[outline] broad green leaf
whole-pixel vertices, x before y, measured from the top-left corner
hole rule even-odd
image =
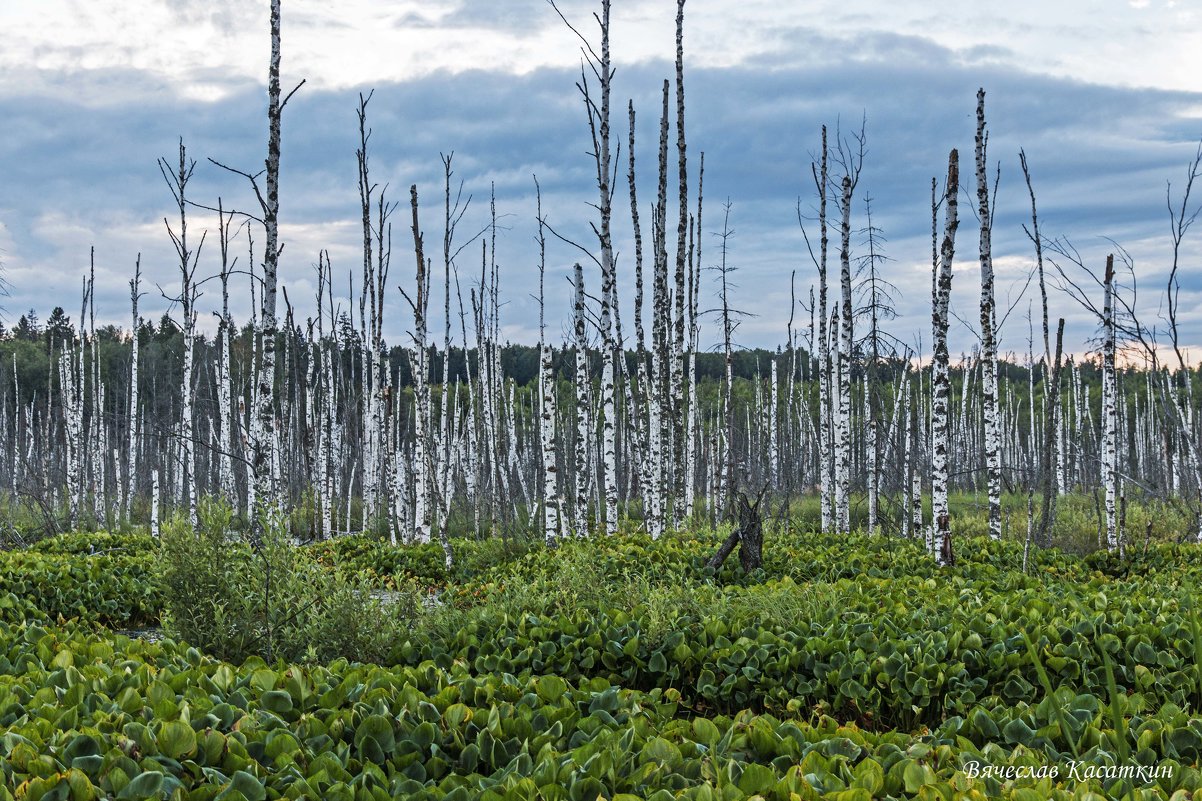
[[[190,725],[181,721],[169,721],[164,723],[157,736],[158,751],[165,756],[178,760],[195,754],[197,747],[197,739],[195,733]]]

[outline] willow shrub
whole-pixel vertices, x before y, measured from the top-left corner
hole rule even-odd
[[[267,520],[261,525],[259,542],[252,544],[230,532],[230,509],[217,504],[202,504],[196,530],[178,516],[162,528],[158,569],[165,596],[162,619],[166,632],[224,660],[239,662],[251,656],[292,661],[326,661],[341,657],[356,661],[381,661],[389,644],[420,613],[419,593],[402,588],[381,599],[363,580],[319,563],[308,551],[291,546],[285,526]]]

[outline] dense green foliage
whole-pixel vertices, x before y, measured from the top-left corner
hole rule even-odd
[[[441,588],[450,583],[460,584],[505,568],[516,558],[529,552],[532,544],[527,540],[506,540],[495,538],[480,540],[456,540],[455,545],[455,562],[449,572],[445,564],[445,556],[440,545],[436,543],[396,548],[377,538],[353,536],[315,543],[304,548],[323,564],[339,567],[348,572],[361,575],[382,587],[396,588],[411,583],[427,588]]]
[[[169,632],[220,658],[239,662],[256,653],[270,660],[329,660],[345,654],[367,662],[384,658],[391,643],[407,629],[421,602],[415,593],[394,593],[387,607],[371,594],[374,586],[358,574],[348,574],[338,566],[322,566],[310,550],[292,547],[281,526],[263,526],[260,538],[252,544],[230,537],[228,509],[206,504],[195,532],[180,519],[164,528],[158,553],[156,577],[162,585],[164,598],[163,623]]]
[[[1154,541],[1124,556],[1032,550],[1025,574],[1021,543],[959,540],[957,566],[940,571],[916,543],[886,537],[833,539],[811,533],[768,531],[763,571],[746,575],[735,562],[716,573],[704,567],[722,532],[567,541],[553,551],[521,542],[460,542],[460,563],[448,573],[435,546],[395,549],[361,537],[297,549],[269,541],[257,550],[228,540],[220,524],[193,532],[177,524],[157,544],[143,536],[80,535],[48,541],[34,551],[0,554],[3,619],[44,621],[0,624],[0,798],[583,798],[833,798],[1106,798],[1127,793],[1131,779],[1068,775],[1117,763],[1165,770],[1136,797],[1164,798],[1202,788],[1202,614],[1193,606],[1202,573],[1202,549]],[[138,642],[91,627],[160,618],[172,629],[184,627],[178,602],[195,604],[194,631],[226,632],[240,619],[243,639],[229,654],[254,650],[265,621],[257,600],[266,563],[272,563],[284,610],[320,600],[319,611],[276,640],[282,661],[220,661],[221,640]],[[1002,768],[1059,766],[1057,779],[971,777],[970,762]],[[59,601],[27,592],[47,579],[67,588],[103,566],[112,577]],[[399,588],[402,604],[385,607],[361,594],[371,586]],[[154,576],[138,598],[119,589]],[[48,625],[82,607],[79,624]],[[434,603],[409,603],[434,591]]]
[[[806,719],[741,712],[733,716],[690,717],[672,689],[643,693],[621,689],[600,678],[572,683],[553,675],[475,674],[461,663],[445,670],[430,663],[388,669],[336,661],[325,667],[269,666],[256,659],[236,668],[169,641],[157,644],[3,624],[0,628],[0,727],[0,767],[5,777],[0,799],[89,798],[294,798],[358,799],[425,798],[626,798],[939,798],[954,790],[964,798],[1084,798],[1083,791],[1104,789],[1100,780],[1056,792],[1045,779],[1018,789],[964,774],[965,763],[1038,766],[1042,761],[1028,747],[1056,751],[1059,704],[1022,704],[967,723],[956,717],[927,735],[867,731],[856,725],[839,726],[827,715]],[[1180,711],[1168,707],[1132,716],[1122,736],[1139,762],[1177,767],[1158,787],[1164,795],[1200,784],[1195,765],[1202,745],[1202,728]],[[1117,736],[1098,697],[1064,694],[1075,758],[1086,764],[1107,759]]]
[[[17,621],[32,619],[47,621],[76,618],[118,628],[132,628],[157,621],[163,599],[153,578],[151,560],[144,554],[109,553],[94,555],[30,551],[0,552],[0,620]]]

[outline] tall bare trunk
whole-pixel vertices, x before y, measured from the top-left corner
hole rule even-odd
[[[1116,356],[1116,332],[1114,298],[1114,259],[1112,253],[1107,259],[1104,281],[1103,333],[1102,420],[1102,482],[1105,494],[1105,535],[1107,548],[1113,552],[1120,547],[1118,534],[1116,500],[1118,493],[1118,456]]]
[[[672,367],[673,451],[672,467],[674,475],[673,500],[673,524],[677,527],[682,525],[686,507],[685,445],[688,434],[684,377],[687,357],[685,353],[686,337],[685,307],[688,221],[688,188],[683,59],[683,28],[685,0],[677,0],[675,69],[678,172],[678,201],[677,244],[675,266],[675,294],[674,341]]]
[[[255,422],[251,443],[251,460],[256,500],[260,511],[277,516],[283,507],[277,479],[275,391],[277,320],[277,277],[281,246],[279,242],[279,181],[281,150],[281,118],[286,99],[281,98],[280,75],[281,49],[281,0],[271,0],[270,21],[271,51],[268,76],[268,136],[265,178],[266,190],[262,203],[265,244],[258,325],[260,355],[255,394]]]
[[[832,440],[833,436],[832,389],[833,374],[828,329],[829,318],[828,304],[827,257],[829,239],[827,229],[827,191],[829,183],[827,128],[823,125],[820,165],[811,165],[819,200],[819,214],[818,219],[820,247],[816,262],[819,274],[818,312],[817,317],[819,405],[819,435],[821,528],[823,532],[830,532],[834,521],[834,473]]]
[[[574,517],[575,534],[579,537],[587,535],[588,479],[590,430],[589,415],[589,376],[585,319],[584,283],[582,266],[577,262],[574,267],[575,298],[574,307],[574,326],[576,358],[576,423]]]
[[[948,485],[949,357],[947,340],[949,307],[956,232],[958,225],[957,210],[958,180],[958,152],[954,149],[950,152],[946,187],[944,195],[945,221],[936,286],[936,296],[932,319],[934,349],[932,381],[932,511],[934,527],[933,538],[930,542],[938,562],[944,566],[951,560],[950,521],[948,505]]]
[[[842,179],[841,192],[840,261],[841,299],[839,333],[838,370],[838,392],[835,440],[835,455],[836,527],[839,533],[850,533],[851,418],[851,374],[853,355],[854,325],[850,259],[851,209],[855,181],[852,176],[846,175]]]
[[[138,429],[137,425],[139,402],[139,335],[140,319],[138,313],[138,303],[142,293],[139,292],[140,278],[140,253],[135,266],[135,277],[129,282],[131,293],[131,356],[128,430],[125,497],[126,501],[125,516],[127,520],[131,519],[133,499],[137,489],[137,479]]]
[[[433,474],[429,450],[430,393],[428,379],[427,322],[429,283],[429,266],[424,255],[423,240],[418,217],[418,198],[416,184],[410,187],[412,226],[416,264],[416,284],[415,295],[410,301],[414,317],[413,350],[410,355],[414,389],[415,420],[414,429],[414,518],[413,539],[419,543],[431,542],[430,478]],[[446,564],[450,566],[452,558],[448,541],[444,545]]]
[[[978,211],[980,222],[979,253],[981,276],[980,318],[982,342],[982,394],[985,431],[985,450],[988,492],[990,537],[1000,539],[1002,534],[1001,503],[1001,442],[999,418],[998,379],[994,277],[991,249],[991,232],[992,224],[989,187],[987,177],[987,133],[985,129],[984,88],[977,93],[977,120],[975,153]]]
[[[193,444],[195,434],[194,421],[193,371],[194,367],[196,314],[194,310],[196,295],[193,279],[204,238],[194,252],[190,249],[188,239],[186,189],[196,163],[187,161],[185,148],[181,138],[179,145],[178,164],[174,172],[163,158],[159,160],[160,170],[171,191],[179,212],[179,228],[177,233],[165,218],[164,222],[178,257],[181,274],[181,290],[178,300],[181,306],[184,345],[179,432],[180,463],[178,467],[184,502],[187,506],[189,521],[194,529],[197,525],[197,486]]]

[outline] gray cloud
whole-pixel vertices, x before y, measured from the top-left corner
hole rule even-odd
[[[1025,147],[1034,173],[1045,234],[1072,237],[1093,260],[1104,258],[1105,235],[1129,245],[1155,285],[1165,243],[1164,181],[1179,180],[1202,126],[1194,115],[1202,95],[1105,87],[1026,73],[995,63],[993,49],[956,53],[916,37],[877,34],[846,42],[801,27],[780,34],[792,57],[765,57],[737,68],[688,70],[690,166],[695,176],[701,150],[707,154],[703,265],[713,265],[721,202],[733,202],[730,259],[740,267],[735,302],[760,313],[739,331],[746,346],[783,342],[791,271],[796,270],[799,298],[816,279],[797,227],[796,204],[813,205],[809,166],[824,122],[850,133],[867,117],[868,152],[860,191],[873,197],[874,223],[887,234],[890,278],[899,288],[899,318],[890,326],[902,340],[928,339],[929,179],[943,174],[949,148],[959,147],[969,189],[976,88],[987,87],[992,161],[1002,163],[994,254],[1016,274],[1033,256],[1021,228],[1030,211],[1016,156]],[[175,279],[162,219],[171,207],[154,159],[173,155],[180,135],[199,162],[192,195],[199,202],[254,207],[245,182],[208,164],[206,156],[252,172],[262,163],[264,131],[262,90],[248,83],[229,87],[223,100],[207,103],[180,99],[134,70],[89,74],[76,95],[8,94],[0,102],[8,133],[0,142],[0,219],[8,230],[5,260],[13,285],[9,317],[32,305],[44,316],[54,304],[74,308],[90,243],[104,266],[100,317],[123,324],[128,313],[124,281],[140,249],[149,278],[166,285]],[[373,177],[403,204],[394,227],[393,284],[409,280],[407,186],[419,184],[427,243],[440,238],[441,154],[454,151],[456,174],[474,200],[460,232],[476,232],[487,224],[489,185],[495,184],[501,223],[497,255],[504,277],[506,331],[519,340],[536,336],[533,178],[539,175],[549,220],[565,236],[587,243],[595,191],[584,117],[573,70],[540,69],[520,77],[473,70],[378,86],[370,107]],[[282,213],[287,244],[283,268],[293,301],[304,314],[312,302],[302,296],[320,247],[330,248],[340,275],[356,268],[355,93],[301,90],[288,107],[285,128]],[[644,235],[655,190],[654,165],[661,83],[671,66],[661,61],[619,66],[614,129],[625,139],[625,97],[635,99]],[[976,230],[965,202],[954,301],[968,318],[976,302]],[[580,252],[554,240],[549,249],[548,300],[552,332],[570,314],[565,276]],[[634,272],[624,180],[617,195],[617,231],[627,319]],[[1069,337],[1079,351],[1093,330],[1090,321],[1058,296],[1055,310],[1072,315]],[[1004,348],[1026,349],[1025,301],[1007,326]],[[1192,270],[1183,279],[1191,308],[1202,298],[1202,275]],[[396,295],[387,334],[397,342],[407,327]],[[478,273],[480,253],[475,245],[460,258],[463,281]],[[119,101],[96,106],[88,95],[107,87]],[[1185,339],[1202,343],[1202,322],[1191,322]],[[953,350],[971,347],[971,335],[961,330]],[[1156,285],[1143,290],[1154,312]],[[197,228],[210,221],[198,211]]]
[[[440,26],[481,28],[516,33],[527,33],[557,23],[558,19],[544,2],[491,2],[487,0],[463,0],[455,4],[455,8],[437,21]],[[581,26],[591,21],[591,17],[580,21]]]

